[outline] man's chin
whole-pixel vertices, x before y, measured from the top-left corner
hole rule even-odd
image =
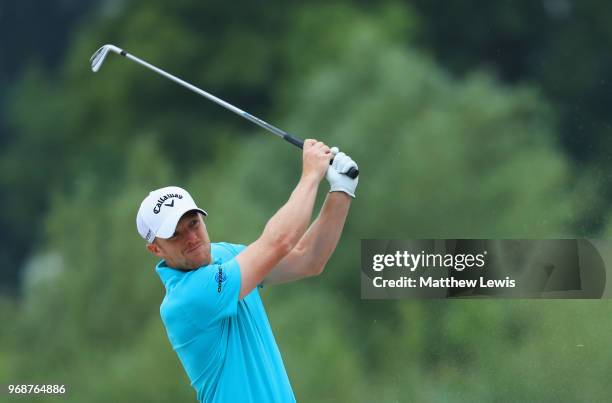
[[[209,265],[211,260],[209,255],[198,258],[197,258],[190,261],[190,269],[197,269],[201,267]]]

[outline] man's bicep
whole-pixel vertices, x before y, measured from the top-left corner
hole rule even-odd
[[[260,238],[248,246],[235,258],[240,267],[241,276],[240,299],[241,299],[257,286],[262,283],[272,269],[280,260],[283,256],[282,251],[275,247],[270,245]]]
[[[263,285],[272,285],[285,283],[302,279],[309,276],[309,272],[305,266],[305,257],[295,249],[279,262],[270,272],[263,281]]]

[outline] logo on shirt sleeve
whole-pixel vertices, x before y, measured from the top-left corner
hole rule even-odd
[[[222,283],[226,281],[227,279],[227,274],[223,272],[223,266],[219,266],[218,271],[215,275],[215,281],[217,282],[218,286],[218,293],[220,293],[222,288]]]

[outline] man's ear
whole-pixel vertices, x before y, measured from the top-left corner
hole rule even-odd
[[[148,243],[146,246],[147,249],[152,253],[159,257],[163,257],[161,255],[161,251],[159,247],[156,243]]]

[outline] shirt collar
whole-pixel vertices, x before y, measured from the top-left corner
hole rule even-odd
[[[161,260],[156,266],[156,271],[164,285],[167,286],[169,281],[185,274],[191,271],[185,271],[172,268],[167,265],[165,260]],[[222,262],[220,258],[215,258],[213,254],[211,264],[219,265]],[[206,267],[205,265],[201,267]]]
[[[183,274],[185,272],[171,268],[167,266],[165,260],[161,260],[156,266],[156,270],[163,284],[167,286],[169,281],[179,275]]]

